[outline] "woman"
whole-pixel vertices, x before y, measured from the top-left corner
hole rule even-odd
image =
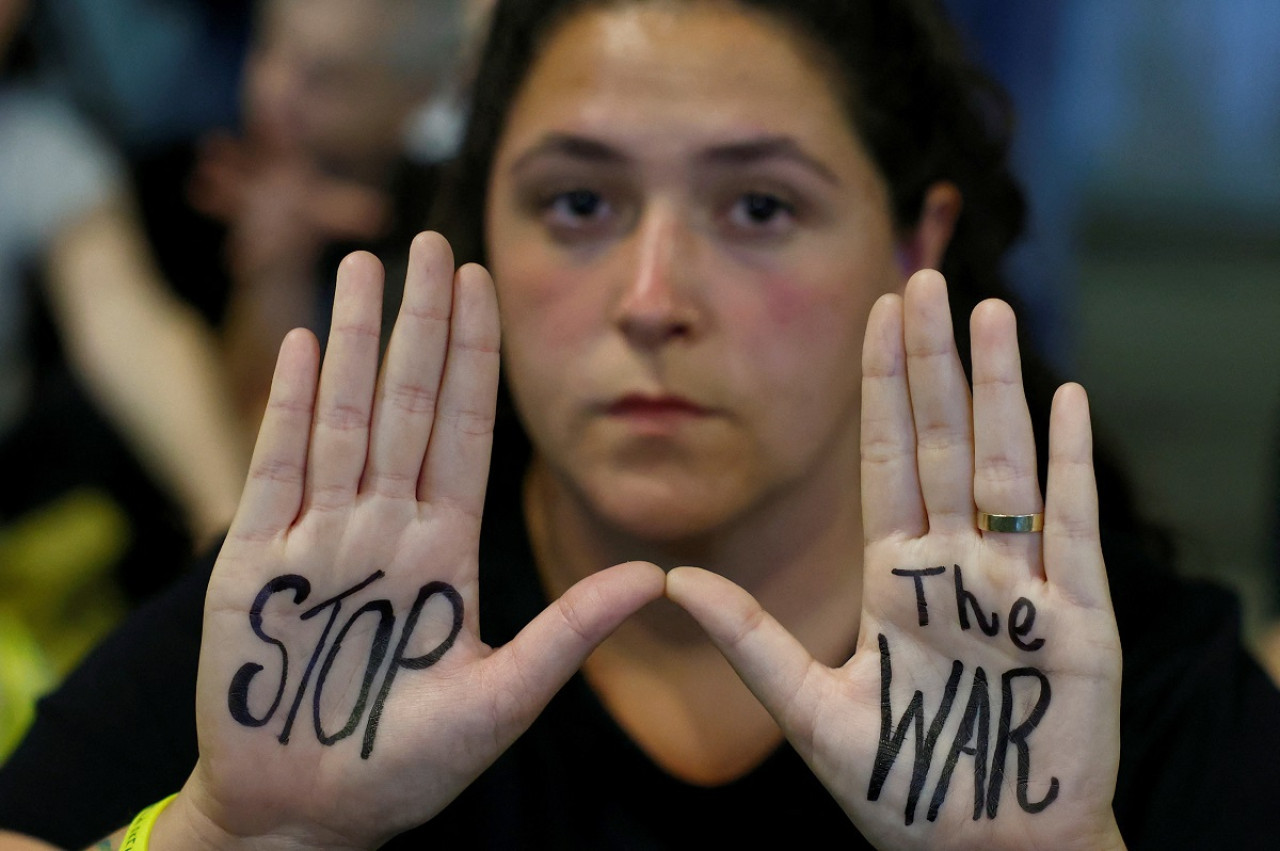
[[[135,786],[130,809],[183,787],[155,821],[151,847],[419,847],[425,844],[634,847],[806,838],[890,847],[1112,847],[1177,839],[1252,837],[1240,815],[1266,784],[1196,785],[1205,813],[1131,790],[1113,806],[1120,741],[1120,655],[1099,544],[1086,399],[1077,386],[1060,390],[1053,413],[1047,498],[1042,504],[1011,311],[986,301],[973,312],[973,401],[952,340],[945,285],[931,266],[949,271],[962,305],[994,293],[993,268],[1016,229],[1017,204],[971,76],[936,14],[915,4],[671,2],[502,3],[480,76],[455,215],[464,258],[481,244],[496,287],[478,265],[458,270],[439,236],[415,240],[403,308],[378,373],[379,267],[363,254],[344,263],[323,371],[315,342],[301,331],[285,339],[246,494],[207,588],[195,731],[162,732],[187,714],[191,646],[172,635],[200,604],[195,583],[142,614],[133,635],[107,647],[68,690],[94,694],[93,671],[131,683],[148,736],[94,747],[129,762],[112,780]],[[1153,747],[1126,755],[1126,782],[1159,786],[1159,761],[1204,774],[1257,748],[1223,735],[1211,760]],[[1192,697],[1230,682],[1251,718],[1275,717],[1275,698],[1235,649],[1213,678],[1180,679]],[[497,302],[501,304],[504,369],[528,448],[501,422],[485,496],[498,366]],[[1167,709],[1141,720],[1151,730],[1187,712],[1150,669],[1137,678]],[[1140,589],[1178,618],[1182,593],[1163,578]],[[42,760],[38,743],[25,751],[26,775],[74,770]],[[1174,653],[1194,653],[1203,628],[1185,621]],[[1117,556],[1132,583],[1147,575],[1134,546]],[[1104,516],[1125,527],[1124,511],[1108,500]]]

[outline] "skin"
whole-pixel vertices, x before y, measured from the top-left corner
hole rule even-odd
[[[831,505],[831,515],[855,514],[840,495],[856,477],[859,339],[874,298],[902,285],[884,186],[817,69],[756,18],[705,8],[636,5],[611,13],[588,12],[568,23],[536,64],[513,107],[494,169],[486,240],[504,314],[505,361],[522,417],[538,446],[539,481],[563,498],[563,505],[641,547],[660,545],[671,559],[706,551],[783,502]],[[684,399],[698,408],[693,414],[615,410],[628,397]]]
[[[884,186],[820,70],[805,59],[805,45],[771,19],[722,4],[690,5],[642,4],[579,13],[551,37],[512,108],[494,167],[487,236],[503,314],[508,380],[537,450],[525,500],[543,584],[553,591],[630,552],[669,568],[686,560],[708,569],[676,568],[667,575],[666,596],[688,612],[733,668],[707,655],[671,611],[653,605],[624,624],[588,661],[584,672],[620,724],[665,769],[695,782],[723,782],[751,769],[785,733],[861,830],[881,847],[1022,847],[1030,836],[1052,848],[1119,846],[1110,804],[1117,756],[1118,648],[1097,538],[1087,407],[1079,387],[1063,389],[1055,409],[1048,519],[1044,536],[978,533],[974,506],[1011,514],[1042,510],[1011,310],[996,301],[980,306],[973,318],[975,388],[972,397],[957,357],[942,278],[922,271],[898,294],[909,271],[899,258],[936,264],[959,206],[950,189],[933,187],[915,231],[902,240],[891,222]],[[879,800],[869,801],[868,777],[878,749],[882,635],[897,647],[896,706],[920,688],[932,705],[943,684],[933,675],[956,659],[993,673],[1034,665],[1058,684],[1053,722],[1037,732],[1038,754],[1071,794],[1044,813],[1031,815],[1007,802],[999,820],[972,821],[965,779],[937,822],[903,824],[909,775],[899,767]],[[916,623],[915,598],[892,569],[963,564],[971,586],[997,609],[1023,597],[1040,611],[1048,649],[1038,655],[961,630],[935,589],[933,630]],[[758,155],[721,170],[719,161],[733,145]],[[1038,760],[1033,800],[1051,780]],[[777,729],[760,723],[751,696],[767,709]],[[956,736],[958,712],[942,737]]]
[[[667,568],[696,563],[747,587],[818,656],[833,664],[849,655],[858,628],[847,615],[861,606],[858,400],[862,331],[875,298],[904,285],[903,258],[926,266],[938,262],[959,204],[954,189],[941,184],[928,194],[930,214],[910,235],[896,233],[884,185],[820,67],[806,59],[807,47],[769,18],[716,4],[637,4],[575,15],[550,40],[513,104],[493,168],[486,241],[501,303],[507,379],[538,452],[527,487],[528,518],[543,583],[554,596],[605,564],[641,557]],[[693,782],[721,783],[747,772],[775,748],[783,735],[701,631],[674,606],[653,606],[623,627],[589,662],[585,673],[623,727],[662,768]],[[691,403],[694,413],[662,408],[671,398]]]

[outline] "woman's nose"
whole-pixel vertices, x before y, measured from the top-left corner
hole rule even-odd
[[[623,288],[616,304],[615,323],[634,345],[644,348],[652,348],[677,339],[690,338],[698,329],[700,312],[693,292],[690,243],[692,236],[676,214],[658,210],[647,212],[632,235],[630,249],[624,257]]]

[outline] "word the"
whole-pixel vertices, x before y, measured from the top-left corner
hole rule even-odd
[[[353,612],[329,645],[328,638],[342,610],[342,601],[384,576],[378,570],[363,581],[299,614],[299,620],[309,620],[327,609],[330,615],[297,685],[279,737],[281,744],[288,744],[297,714],[316,666],[324,654],[312,694],[314,730],[319,741],[328,747],[353,734],[363,718],[374,680],[385,659],[397,619],[389,599],[371,600]],[[463,624],[463,603],[458,591],[445,582],[432,582],[422,586],[404,619],[404,626],[369,712],[360,755],[367,760],[371,754],[384,705],[398,673],[403,669],[422,670],[435,664],[451,648]],[[289,655],[283,642],[264,631],[262,613],[273,594],[292,591],[294,605],[301,604],[311,593],[311,584],[305,577],[290,574],[273,578],[260,590],[249,612],[250,627],[263,642],[276,646],[281,658],[281,671],[273,702],[261,717],[254,716],[249,708],[248,693],[253,680],[265,666],[248,661],[234,674],[228,692],[228,708],[234,720],[248,727],[262,727],[270,721],[281,704],[289,677]],[[378,619],[358,697],[344,727],[332,734],[324,729],[321,717],[321,697],[327,678],[350,630],[361,618],[370,615]],[[433,650],[419,657],[404,656],[425,604],[435,595],[442,595],[452,607],[452,625],[449,634]]]
[[[989,620],[984,614],[984,610],[974,594],[964,588],[962,570],[959,565],[954,565],[954,584],[958,621],[962,631],[971,629],[969,613],[971,609],[980,630],[987,636],[994,637],[1000,630],[998,612],[991,612]],[[1020,649],[1026,651],[1038,651],[1044,644],[1044,639],[1024,640],[1033,628],[1036,615],[1035,605],[1028,599],[1020,596],[1012,606],[1007,621],[1009,639]],[[929,624],[928,607],[924,589],[924,578],[945,573],[946,567],[939,566],[923,569],[893,569],[891,574],[913,578],[917,605],[918,624],[923,627]]]

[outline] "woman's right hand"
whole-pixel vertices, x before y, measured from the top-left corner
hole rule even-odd
[[[284,341],[245,491],[208,588],[197,694],[200,759],[183,791],[159,820],[152,840],[156,848],[237,847],[372,848],[438,813],[520,735],[599,641],[627,616],[664,592],[664,574],[652,564],[632,563],[597,573],[565,593],[506,646],[493,651],[479,640],[477,554],[499,367],[497,305],[488,273],[473,264],[455,272],[448,244],[437,235],[424,234],[413,245],[403,304],[381,371],[378,367],[382,269],[371,255],[353,254],[342,263],[323,371],[316,341],[305,331],[293,331]]]

